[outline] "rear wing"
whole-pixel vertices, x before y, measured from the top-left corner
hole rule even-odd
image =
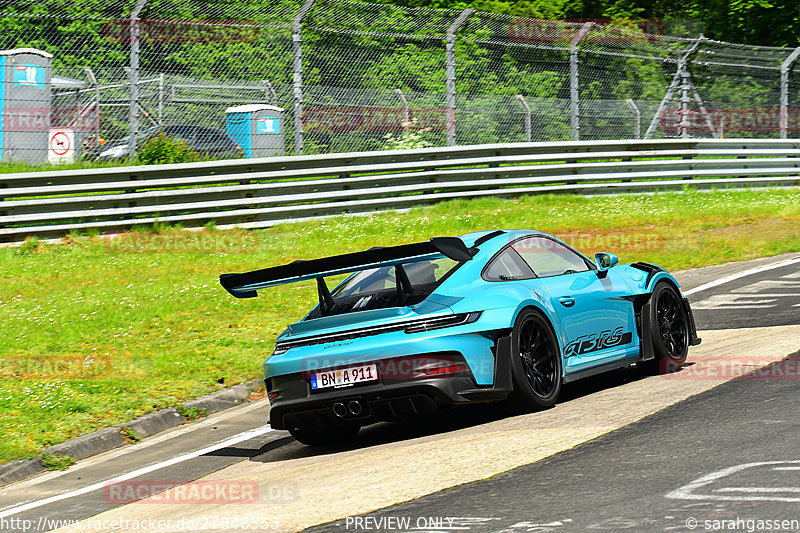
[[[220,283],[229,293],[238,298],[247,298],[256,297],[258,290],[279,285],[315,279],[320,283],[323,277],[387,266],[427,260],[443,255],[455,261],[461,262],[471,260],[477,249],[469,248],[459,237],[435,237],[425,242],[389,247],[377,247],[364,251],[316,259],[296,261],[289,264],[243,273],[221,274]],[[326,291],[324,287],[320,296],[322,301]]]

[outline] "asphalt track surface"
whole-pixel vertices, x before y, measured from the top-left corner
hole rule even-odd
[[[785,266],[738,279],[689,296],[698,327],[702,330],[750,328],[757,327],[791,325],[800,323],[800,263],[794,263]]]
[[[587,530],[680,531],[696,509],[698,521],[705,516],[727,516],[740,511],[777,512],[775,518],[800,519],[800,470],[791,470],[793,463],[750,466],[734,473],[735,479],[714,479],[711,490],[704,486],[665,496],[701,477],[740,464],[800,460],[800,454],[792,454],[791,443],[800,441],[793,414],[798,379],[776,380],[738,380],[679,403],[645,419],[534,464],[517,468],[490,480],[466,484],[367,515],[371,518],[406,516],[413,519],[411,530],[451,531],[582,531]],[[63,494],[143,469],[151,469],[132,480],[171,480],[175,483],[190,481],[243,462],[266,463],[316,456],[321,452],[298,445],[286,432],[269,431],[243,439],[263,426],[266,405],[262,400],[231,413],[216,415],[200,423],[80,462],[67,472],[51,472],[0,489],[0,531],[45,531],[53,528],[40,520],[75,520],[93,516],[126,503],[109,498],[109,490],[103,486],[64,498]],[[800,261],[700,290],[690,295],[699,330],[747,328],[800,324]],[[354,449],[367,448],[439,432],[455,431],[497,421],[496,411],[479,406],[466,413],[417,423],[382,424],[362,432]],[[784,257],[698,270],[677,275],[684,289],[691,291],[753,267],[788,258]],[[616,372],[600,379],[594,378],[566,390],[564,399],[590,397],[639,378],[630,372]],[[397,531],[403,523],[358,523],[352,520],[319,527],[324,530],[374,530]],[[786,489],[787,501],[744,499],[729,488],[763,489],[762,494],[777,494],[776,489]],[[427,522],[418,518],[462,517],[465,523]],[[723,483],[721,495],[737,494],[739,499],[718,499],[713,483]],[[202,448],[208,451],[170,464],[164,462]],[[336,452],[323,452],[321,458],[335,458]],[[232,529],[202,527],[204,531]],[[798,509],[794,518],[789,507]]]
[[[800,386],[796,376],[800,354],[774,365],[793,369],[795,379],[737,379],[677,404],[647,418],[545,460],[501,474],[489,480],[464,485],[363,516],[311,529],[315,532],[369,530],[389,531],[394,530],[467,531],[476,533],[622,531],[642,532],[724,530],[720,521],[732,521],[730,531],[800,531],[800,420],[797,409]],[[789,521],[785,529],[767,525],[766,521]]]
[[[800,397],[800,351],[788,359],[685,400],[647,418],[542,461],[506,472],[489,480],[470,483],[372,513],[313,528],[312,532],[355,531],[467,531],[481,533],[619,531],[643,532],[734,531],[800,531],[800,417],[797,410]],[[794,263],[748,276],[690,295],[698,330],[733,329],[800,324],[800,263]]]

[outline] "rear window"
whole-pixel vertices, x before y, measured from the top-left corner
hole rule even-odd
[[[440,283],[460,266],[458,262],[444,257],[442,258],[401,264],[411,284],[411,292],[407,294],[398,288],[397,267],[387,266],[358,272],[349,276],[330,291],[334,301],[333,308],[326,312],[326,316],[358,311],[413,305],[421,302],[431,294]],[[321,317],[321,310],[318,305],[306,318],[306,320]]]
[[[384,291],[391,289],[397,290],[397,278],[395,266],[387,266],[358,272],[347,278],[330,292],[335,299]],[[438,283],[442,278],[458,266],[457,262],[448,258],[430,260],[402,264],[412,286],[416,287]]]
[[[492,260],[483,273],[483,278],[488,281],[509,281],[521,279],[528,279],[533,277],[533,273],[528,266],[510,246]]]

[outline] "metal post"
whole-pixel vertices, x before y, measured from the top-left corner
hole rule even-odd
[[[402,104],[403,112],[403,120],[402,124],[404,133],[407,134],[410,132],[411,119],[410,116],[410,108],[407,100],[403,92],[400,88],[396,88],[395,91]]]
[[[531,133],[531,129],[532,125],[531,120],[531,109],[525,98],[522,94],[517,94],[516,97],[519,100],[525,111],[524,128],[525,126],[525,138],[526,142],[531,142],[532,138]]]
[[[662,101],[652,119],[644,136],[645,140],[651,138],[654,133],[661,115],[667,104],[672,98],[676,89],[683,79],[683,74],[686,69],[686,64],[690,55],[693,54],[700,44],[706,40],[705,36],[700,34],[691,45],[680,57],[677,62],[677,69]]]
[[[591,29],[594,23],[588,22],[583,24],[575,37],[570,42],[569,60],[570,68],[570,89],[571,111],[571,139],[575,141],[579,140],[580,134],[580,112],[579,89],[579,44]]]
[[[295,155],[303,155],[303,133],[302,129],[303,97],[302,68],[302,21],[314,5],[315,0],[306,0],[302,7],[293,20],[292,34],[293,50],[293,86],[294,108],[294,135]]]
[[[94,91],[94,106],[93,129],[92,128],[93,136],[91,144],[92,146],[99,141],[100,131],[99,133],[100,113],[100,88],[96,77],[90,67],[84,67],[84,71],[93,87]]]
[[[698,106],[698,108],[703,116],[707,126],[712,136],[720,138],[721,134],[721,129],[719,135],[715,128],[710,116],[696,87],[693,82],[689,79],[690,86],[692,90],[694,99]]]
[[[164,99],[165,77],[164,73],[160,73],[159,76],[158,99],[158,124],[163,126],[163,117]]]
[[[445,47],[446,55],[446,105],[448,117],[447,132],[447,146],[454,146],[456,142],[455,120],[456,106],[455,65],[455,34],[466,21],[476,10],[470,8],[462,11],[456,19],[447,30]]]
[[[689,136],[688,129],[689,131],[689,119],[688,115],[689,111],[689,79],[690,75],[684,63],[681,68],[681,79],[680,83],[681,93],[680,99],[681,111],[681,119],[679,131],[681,138],[688,138]]]
[[[136,136],[138,128],[138,101],[139,97],[138,90],[139,48],[139,15],[148,0],[138,0],[130,16],[130,53],[129,76],[130,87],[129,88],[129,136],[128,155],[131,159],[134,157],[136,149]]]
[[[638,107],[635,103],[634,100],[629,98],[625,100],[626,103],[635,115],[635,139],[641,139],[641,113]]]
[[[784,139],[787,138],[788,128],[789,83],[789,75],[793,64],[800,55],[800,47],[798,47],[782,62],[780,72],[780,138]]]
[[[265,86],[265,99],[269,102],[276,106],[278,105],[278,97],[273,85],[269,80],[262,80],[262,82]]]

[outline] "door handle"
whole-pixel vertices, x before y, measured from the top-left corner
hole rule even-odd
[[[561,297],[557,300],[566,307],[572,307],[575,303],[576,302],[575,298],[571,297]]]

